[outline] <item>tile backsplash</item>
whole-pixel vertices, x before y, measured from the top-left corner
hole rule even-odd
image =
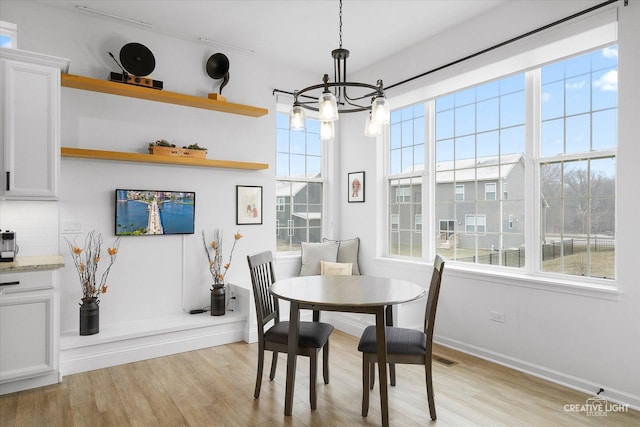
[[[59,205],[57,201],[0,201],[0,229],[16,231],[16,241],[19,247],[18,256],[31,256],[54,255],[59,253],[58,241],[59,237]]]

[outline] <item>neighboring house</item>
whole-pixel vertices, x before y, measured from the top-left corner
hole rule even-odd
[[[436,227],[442,247],[451,247],[452,240],[458,247],[464,247],[495,250],[502,249],[519,248],[524,242],[524,156],[520,154],[504,154],[506,155],[457,160],[436,163],[435,217],[437,222]]]
[[[276,233],[279,246],[283,244],[289,247],[299,247],[301,241],[318,242],[322,239],[322,184],[279,180],[276,186]]]
[[[435,209],[436,229],[436,247],[446,249],[461,248],[494,250],[520,248],[524,243],[524,156],[520,154],[505,154],[507,155],[438,162],[436,168]],[[419,239],[423,229],[422,216],[420,208],[422,196],[421,179],[395,179],[395,189],[392,188],[390,206],[392,210],[390,217],[390,228],[392,232],[405,233],[412,229],[413,239]]]

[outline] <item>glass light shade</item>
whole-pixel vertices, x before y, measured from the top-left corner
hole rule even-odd
[[[319,101],[319,120],[323,122],[332,122],[338,120],[338,110],[337,101],[334,95],[331,92],[327,91],[321,94]]]
[[[373,122],[371,118],[371,114],[369,114],[366,119],[365,124],[365,136],[370,137],[376,137],[380,135],[381,133],[381,126]]]
[[[320,136],[322,140],[328,140],[333,138],[334,136],[334,123],[332,122],[323,122],[325,121],[321,122],[320,131]]]
[[[303,108],[298,105],[294,105],[291,110],[289,116],[289,129],[295,131],[301,131],[305,129],[305,113]]]
[[[372,108],[371,117],[372,121],[379,126],[381,126],[390,123],[390,110],[389,103],[385,97],[379,96],[373,100],[372,104]]]

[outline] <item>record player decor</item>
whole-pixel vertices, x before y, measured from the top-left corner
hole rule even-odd
[[[151,51],[145,46],[139,43],[132,42],[123,46],[120,52],[120,64],[112,53],[108,52],[122,71],[122,74],[113,72],[110,73],[109,80],[122,83],[162,90],[163,88],[163,82],[149,78],[148,76],[155,68],[155,59]]]
[[[208,98],[213,100],[226,101],[225,97],[221,95],[223,88],[229,83],[229,68],[230,64],[228,58],[223,53],[217,53],[208,58],[205,69],[209,77],[215,80],[223,79],[223,80],[219,88],[219,93],[209,93]]]

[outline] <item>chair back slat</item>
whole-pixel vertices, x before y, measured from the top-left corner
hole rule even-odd
[[[269,287],[276,281],[273,266],[273,259],[270,250],[256,254],[247,256],[254,295],[258,325],[263,326],[272,320],[279,323],[279,311],[278,300],[269,293]],[[259,333],[262,334],[262,328],[259,328]]]
[[[433,338],[433,333],[436,314],[436,310],[439,296],[441,281],[445,263],[439,255],[435,255],[433,271],[429,289],[425,315],[424,332],[427,336],[427,343],[429,344]]]

